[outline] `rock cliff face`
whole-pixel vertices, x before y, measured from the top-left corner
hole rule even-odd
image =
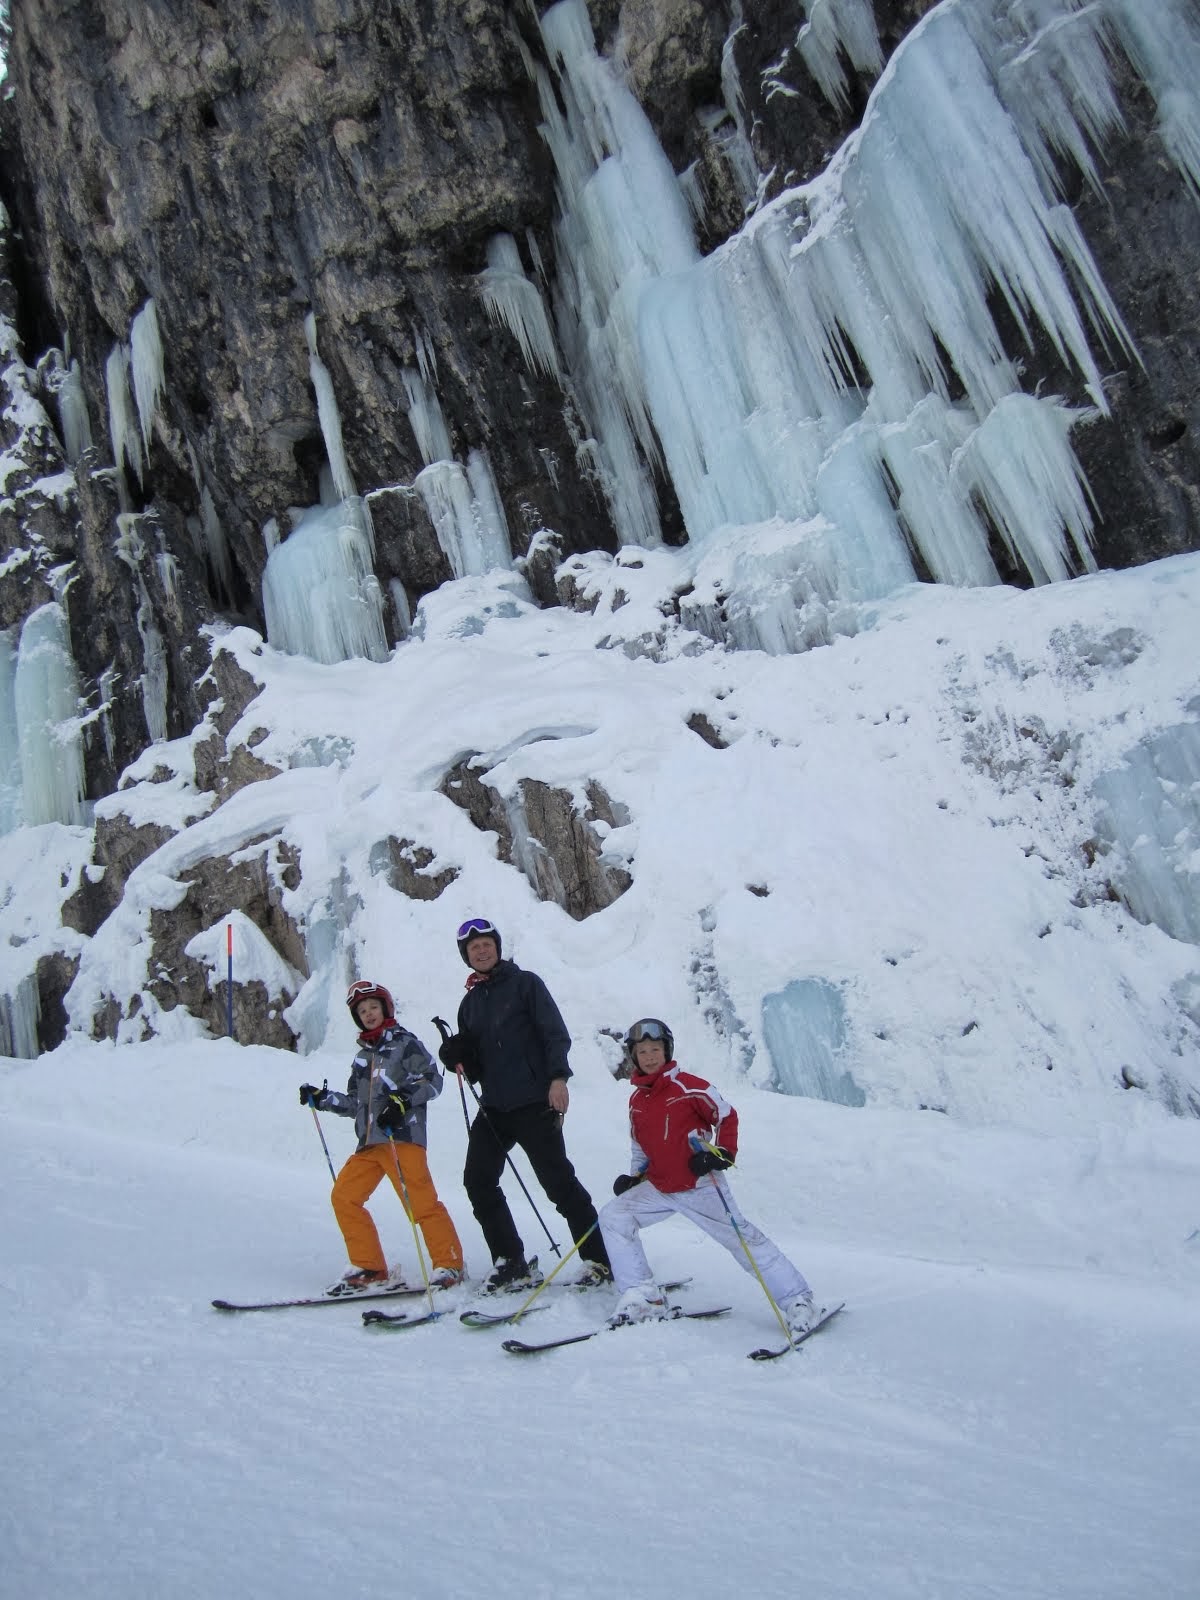
[[[6,480],[0,492],[0,629],[67,595],[72,650],[82,682],[84,789],[91,800],[114,792],[121,771],[156,739],[193,729],[218,694],[204,624],[242,620],[263,631],[262,582],[271,529],[287,534],[290,508],[316,505],[330,445],[313,359],[328,371],[350,483],[370,509],[388,642],[401,635],[417,599],[453,574],[417,481],[431,455],[414,426],[414,393],[435,388],[453,457],[491,475],[512,546],[538,599],[553,599],[555,559],[618,546],[613,514],[588,444],[590,421],[568,374],[533,358],[489,308],[485,276],[497,236],[508,236],[527,280],[553,296],[556,182],[533,70],[546,65],[537,6],[489,0],[234,0],[218,6],[201,0],[12,0],[0,191],[11,225],[0,233],[0,310],[20,341],[7,355]],[[1200,408],[1193,379],[1200,356],[1200,208],[1162,146],[1151,98],[1128,69],[1119,84],[1125,131],[1103,151],[1099,192],[1064,170],[1080,221],[1138,353],[1108,360],[1109,417],[1077,429],[1074,443],[1098,507],[1096,549],[1101,565],[1125,565],[1200,546]],[[818,173],[859,119],[879,65],[931,8],[931,0],[875,0],[879,58],[871,69],[842,47],[837,93],[820,92],[796,45],[809,8],[795,0],[698,0],[590,0],[597,46],[621,63],[672,164],[702,196],[698,243],[709,251],[743,224],[751,185],[759,202]],[[1080,401],[1078,376],[1036,335],[1024,355],[1026,382]],[[152,301],[166,382],[146,395],[153,368],[133,329]],[[666,541],[683,542],[681,516],[662,466],[651,464]],[[136,395],[141,427],[114,417],[113,351]],[[260,776],[246,751],[220,778],[235,785]],[[585,912],[591,902],[585,882],[558,891]],[[99,901],[77,916],[94,924]]]

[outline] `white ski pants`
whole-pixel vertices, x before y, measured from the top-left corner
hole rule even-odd
[[[780,1304],[809,1291],[809,1285],[795,1266],[764,1233],[742,1215],[724,1177],[715,1174],[702,1178],[694,1188],[665,1194],[644,1181],[607,1203],[599,1212],[599,1222],[617,1288],[623,1293],[636,1285],[652,1286],[655,1280],[640,1239],[640,1230],[678,1214],[688,1219],[729,1251],[747,1273],[753,1271],[743,1240],[773,1298]],[[722,1202],[722,1194],[738,1226],[736,1231]]]

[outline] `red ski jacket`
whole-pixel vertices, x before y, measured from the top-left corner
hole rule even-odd
[[[635,1070],[631,1077],[630,1123],[632,1139],[632,1172],[644,1171],[647,1180],[658,1190],[669,1193],[694,1188],[699,1181],[687,1163],[694,1152],[687,1136],[695,1131],[733,1156],[737,1153],[738,1120],[736,1111],[711,1084],[696,1076],[686,1073],[673,1060],[651,1076]]]

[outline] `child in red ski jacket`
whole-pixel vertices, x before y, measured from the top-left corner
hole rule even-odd
[[[674,1060],[672,1031],[659,1019],[645,1018],[633,1024],[624,1041],[634,1063],[630,1109],[632,1160],[630,1173],[619,1176],[613,1184],[615,1198],[601,1209],[599,1220],[620,1298],[610,1326],[662,1316],[668,1311],[665,1298],[653,1275],[639,1238],[642,1229],[678,1213],[694,1222],[732,1254],[746,1271],[756,1271],[794,1334],[806,1332],[819,1316],[807,1281],[771,1240],[740,1213],[723,1173],[735,1163],[739,1122],[736,1111],[709,1082],[683,1071]]]

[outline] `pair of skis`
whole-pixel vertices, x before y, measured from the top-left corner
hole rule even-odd
[[[539,1343],[530,1343],[515,1339],[504,1340],[502,1347],[506,1352],[516,1355],[533,1355],[570,1345],[588,1341],[602,1333],[613,1330],[607,1324],[588,1332]],[[790,1343],[779,1349],[762,1348],[749,1353],[749,1358],[756,1361],[775,1360],[793,1351],[828,1325],[844,1308],[844,1302],[829,1310],[824,1311],[818,1321],[804,1332],[795,1336]],[[678,1306],[672,1306],[664,1320],[711,1320],[729,1313],[729,1307],[690,1311]]]

